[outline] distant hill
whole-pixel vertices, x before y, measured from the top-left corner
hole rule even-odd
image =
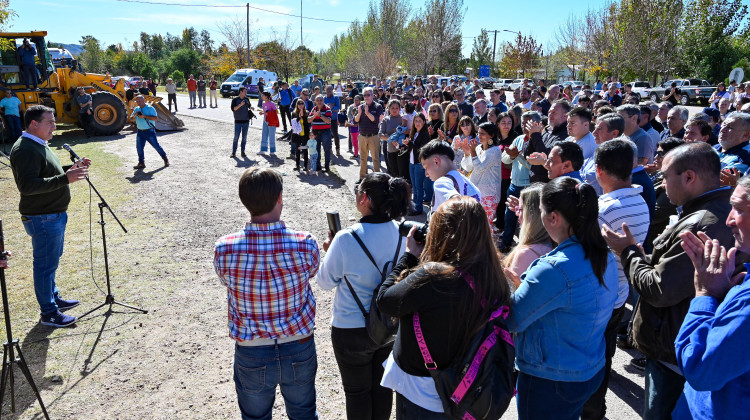
[[[78,57],[84,50],[83,46],[78,44],[62,44],[64,48],[70,52],[73,56]],[[49,41],[53,43],[51,44],[57,44],[55,45],[59,44],[53,41]]]

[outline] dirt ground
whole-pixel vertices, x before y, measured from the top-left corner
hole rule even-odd
[[[284,210],[281,218],[292,228],[312,232],[321,242],[327,232],[325,211],[340,211],[343,225],[353,224],[356,214],[350,185],[356,177],[356,164],[345,158],[336,158],[338,175],[307,176],[293,172],[294,161],[285,160],[289,143],[277,143],[278,158],[258,154],[260,131],[251,128],[248,140],[248,159],[230,159],[232,124],[183,116],[187,131],[159,134],[159,140],[169,156],[171,166],[165,169],[152,147],[146,146],[146,170],[135,171],[135,135],[130,133],[85,143],[76,130],[54,139],[52,144],[62,158],[61,144],[67,142],[99,158],[92,163],[91,179],[103,193],[118,197],[109,203],[130,232],[122,233],[114,220],[106,216],[114,297],[150,311],[144,315],[116,305],[112,314],[102,309],[79,321],[75,329],[55,330],[39,325],[32,289],[30,265],[30,243],[13,211],[19,199],[9,170],[0,168],[0,193],[7,229],[13,229],[14,266],[6,273],[15,286],[10,300],[26,298],[24,305],[11,303],[14,329],[52,419],[174,419],[239,419],[232,374],[233,342],[228,336],[226,293],[212,269],[212,249],[216,238],[241,229],[248,216],[237,195],[237,181],[246,167],[275,167],[284,173]],[[317,300],[316,339],[319,366],[316,381],[318,411],[321,419],[344,419],[344,397],[330,342],[330,323],[333,292],[321,290],[313,280],[313,290]],[[67,249],[63,259],[80,261],[80,266],[62,265],[57,280],[65,287],[65,276],[85,279],[65,295],[82,299],[82,305],[70,312],[77,316],[105,300],[89,279],[88,208],[68,213],[83,220],[82,227],[67,232],[67,239],[76,243]],[[619,372],[611,379],[620,390],[609,393],[610,418],[632,419],[640,409],[642,376],[621,371],[629,356],[620,351]],[[16,373],[16,415],[11,415],[7,395],[2,408],[2,418],[42,418],[37,402],[17,369]],[[94,196],[93,255],[98,286],[103,288],[99,230]],[[87,189],[83,183],[71,186],[74,199],[88,207]],[[286,418],[278,391],[273,419]],[[108,166],[107,178],[95,166]],[[516,418],[513,406],[504,418]]]

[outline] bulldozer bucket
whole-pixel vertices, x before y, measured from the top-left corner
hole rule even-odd
[[[182,120],[174,116],[161,102],[162,98],[160,97],[149,96],[145,98],[146,102],[155,108],[157,112],[157,120],[155,123],[156,130],[161,131],[171,131],[183,129],[184,125]]]

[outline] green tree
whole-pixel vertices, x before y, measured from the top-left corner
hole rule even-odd
[[[185,82],[185,77],[184,73],[179,70],[176,70],[172,72],[170,76],[177,85],[180,85]]]
[[[492,50],[490,43],[489,35],[486,29],[482,29],[479,36],[474,38],[472,50],[469,61],[469,67],[473,68],[475,72],[478,72],[480,65],[492,65]]]
[[[199,37],[199,44],[200,48],[204,54],[209,55],[213,53],[213,46],[214,42],[211,38],[210,33],[206,30],[201,30]]]
[[[684,76],[699,76],[714,82],[724,79],[730,71],[733,64],[738,61],[737,50],[733,45],[733,36],[747,31],[747,18],[748,7],[740,0],[693,0],[686,6],[679,32],[679,61],[677,67],[677,74]]]
[[[192,27],[183,29],[182,36],[182,48],[186,48],[194,50],[199,48],[199,36],[197,31]]]
[[[81,38],[81,43],[84,49],[79,58],[79,59],[86,72],[101,73],[105,72],[104,63],[105,55],[101,48],[99,40],[89,34]]]
[[[199,72],[201,64],[201,56],[199,52],[195,50],[187,48],[182,48],[170,54],[170,60],[174,69],[182,71],[185,74],[195,74]]]

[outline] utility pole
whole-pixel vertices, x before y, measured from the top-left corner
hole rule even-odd
[[[494,71],[495,69],[496,46],[496,42],[497,34],[498,30],[488,31],[490,32],[494,32],[493,48],[492,57],[492,66],[491,70]]]
[[[247,63],[248,69],[250,66],[250,45],[249,24],[249,3],[247,3],[246,6],[247,11],[246,22],[247,26],[246,30],[247,52]]]
[[[302,48],[304,45],[303,41],[302,20],[302,0],[300,0],[300,43],[301,49],[300,47],[301,69],[301,78],[305,76],[304,69],[304,48]]]

